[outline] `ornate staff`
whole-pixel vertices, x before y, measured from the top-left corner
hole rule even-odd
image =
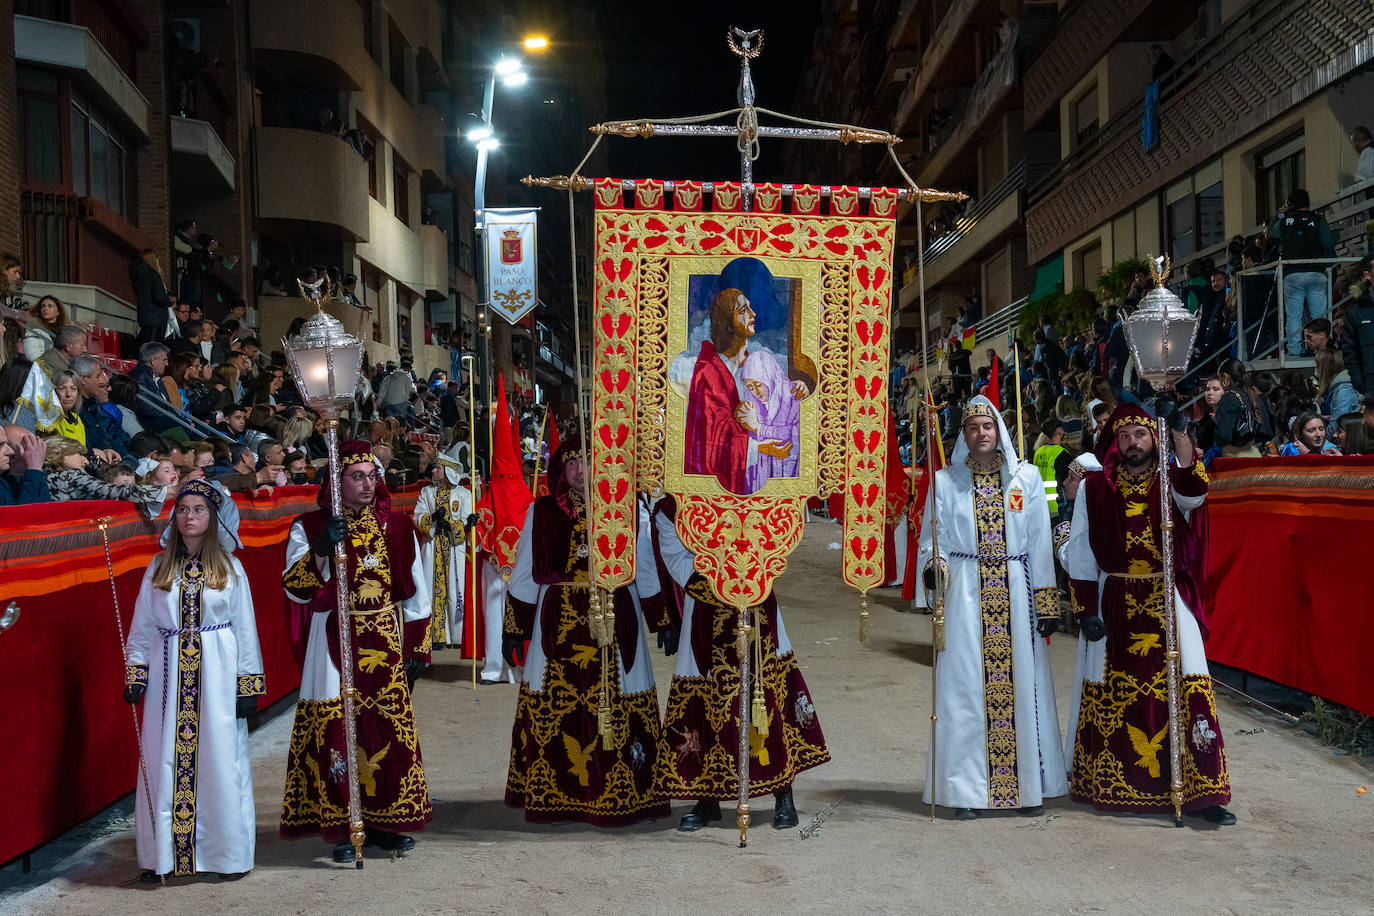
[[[103,516],[94,520],[101,533],[119,640],[126,671],[129,663],[129,655],[110,551],[108,528],[112,516]],[[156,833],[156,820],[143,749],[141,727],[136,706],[131,704],[130,708],[137,748],[141,782],[154,836]],[[17,603],[11,602],[6,608],[4,621],[0,621],[0,630],[7,629],[18,619],[20,611]],[[165,876],[160,874],[158,879],[165,886]],[[164,679],[170,674],[164,670]]]
[[[1169,263],[1166,257],[1161,267],[1150,258],[1151,275],[1156,285],[1144,297],[1135,311],[1124,323],[1124,330],[1138,375],[1156,386],[1169,389],[1185,374],[1198,327],[1198,317],[1190,314],[1179,298],[1164,286],[1169,273]],[[1173,557],[1173,505],[1169,471],[1171,452],[1170,431],[1156,416],[1159,496],[1160,500],[1162,581],[1166,636],[1166,675],[1169,723],[1171,801],[1174,808],[1176,826],[1182,827],[1183,781],[1181,706],[1181,681]]]
[[[477,691],[477,670],[476,621],[479,594],[478,541],[478,525],[470,525],[468,533],[468,565],[471,578],[472,606],[469,622],[470,643],[472,651],[472,691]],[[476,513],[480,495],[480,476],[476,464],[475,431],[475,373],[474,368],[475,354],[464,354],[461,360],[467,364],[470,421],[469,426],[469,462],[473,512]],[[464,611],[468,610],[464,596]]]
[[[1016,408],[1018,443],[1018,455],[1023,460],[1028,460],[1025,452],[1023,408],[1021,378],[1019,372],[1019,345],[1013,336],[1012,342],[1013,364],[1013,377],[1016,396]]]
[[[311,299],[317,310],[303,325],[298,336],[281,341],[303,401],[327,419],[327,445],[332,517],[342,516],[337,426],[341,410],[353,404],[364,356],[362,343],[345,329],[343,323],[323,310],[323,300],[329,296],[327,280],[323,288],[300,285],[303,298]],[[359,790],[356,706],[361,697],[354,685],[353,629],[345,543],[339,542],[334,548],[334,577],[338,620],[342,711],[344,726],[350,833],[357,868],[362,870],[365,835]]]
[[[929,378],[929,361],[928,324],[924,278],[924,232],[923,201],[918,197],[916,207],[919,294],[922,346],[922,379],[928,395],[926,460],[929,471],[929,519],[932,535],[932,562],[934,570],[934,590],[931,621],[932,659],[931,667],[932,689],[930,724],[931,822],[935,821],[935,778],[937,765],[938,679],[937,675],[939,655],[945,648],[945,583],[941,568],[938,530],[937,473],[933,468],[932,446],[942,449]]]
[[[549,418],[549,411],[546,407],[539,426],[534,452],[534,472],[531,484],[531,496],[537,498],[538,477],[540,472],[541,456],[546,424]]]

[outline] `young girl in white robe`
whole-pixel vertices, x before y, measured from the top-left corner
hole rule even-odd
[[[229,493],[217,484],[192,479],[178,491],[172,521],[161,536],[164,549],[145,573],[131,624],[125,697],[129,703],[143,701],[142,750],[146,771],[135,790],[135,825],[141,881],[208,871],[230,879],[244,876],[254,866],[255,814],[245,718],[255,712],[266,685],[252,602],[245,570],[231,552],[237,545],[238,512]]]

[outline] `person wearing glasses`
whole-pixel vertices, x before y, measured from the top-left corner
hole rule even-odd
[[[422,830],[433,814],[415,726],[411,692],[415,681],[429,664],[432,593],[424,577],[416,534],[408,516],[392,511],[390,494],[369,443],[353,440],[340,446],[339,493],[344,515],[331,514],[331,485],[326,475],[318,497],[319,510],[296,517],[290,530],[282,581],[289,604],[288,628],[303,674],[290,748],[280,830],[284,838],[319,836],[332,846],[335,862],[354,862],[356,849],[349,843],[349,788],[342,708],[335,549],[341,542],[345,546],[349,621],[351,627],[353,679],[360,701],[355,707],[357,776],[368,845],[385,853],[409,851],[415,842],[407,833]]]
[[[232,497],[221,487],[203,480],[190,480],[177,491],[172,520],[160,538],[163,549],[145,573],[131,622],[124,700],[143,704],[142,754],[147,780],[135,790],[135,829],[141,882],[157,882],[162,875],[179,877],[210,872],[232,881],[254,868],[256,829],[246,718],[255,713],[266,686],[251,593],[245,571],[233,552],[238,546],[238,512]]]

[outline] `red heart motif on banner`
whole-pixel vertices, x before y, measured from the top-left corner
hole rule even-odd
[[[622,447],[627,439],[629,434],[629,427],[623,424],[616,427],[614,431],[608,426],[602,426],[599,430],[600,437],[605,446],[609,449],[618,449]]]
[[[871,559],[875,554],[878,544],[876,538],[869,538],[866,543],[857,536],[850,538],[849,544],[851,552],[855,555],[867,559]]]
[[[854,498],[855,504],[862,507],[870,505],[876,501],[878,488],[876,484],[870,484],[865,497],[865,489],[861,483],[856,483],[851,486],[851,492]]]
[[[609,370],[606,370],[601,373],[601,381],[603,389],[621,392],[626,388],[630,379],[630,371],[622,369],[613,376]]]
[[[613,544],[607,536],[603,535],[598,538],[597,542],[599,550],[598,552],[601,557],[618,557],[624,552],[628,544],[628,538],[624,535],[620,534],[615,539]]]
[[[627,313],[621,313],[617,319],[608,313],[601,315],[602,329],[607,337],[618,338],[623,337],[631,322],[631,316]]]

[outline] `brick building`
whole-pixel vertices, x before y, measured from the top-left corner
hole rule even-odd
[[[1305,187],[1342,236],[1342,254],[1363,247],[1366,189],[1351,187],[1356,154],[1347,138],[1352,127],[1373,122],[1374,6],[1363,0],[1050,0],[837,0],[825,4],[809,67],[793,107],[802,114],[890,129],[904,138],[897,155],[922,186],[966,191],[968,204],[925,207],[924,231],[927,300],[933,329],[975,293],[983,299],[979,335],[996,344],[1022,302],[1059,289],[1094,288],[1101,271],[1126,258],[1169,252],[1177,263],[1222,255],[1230,236],[1256,233],[1292,187]],[[868,183],[899,180],[881,151],[814,146],[794,152],[791,164],[798,180]],[[915,214],[903,206],[898,241],[897,339],[900,347],[916,338]],[[1147,90],[1155,82],[1158,134],[1149,149],[1141,142]],[[1168,57],[1157,75],[1146,52],[1157,43]]]

